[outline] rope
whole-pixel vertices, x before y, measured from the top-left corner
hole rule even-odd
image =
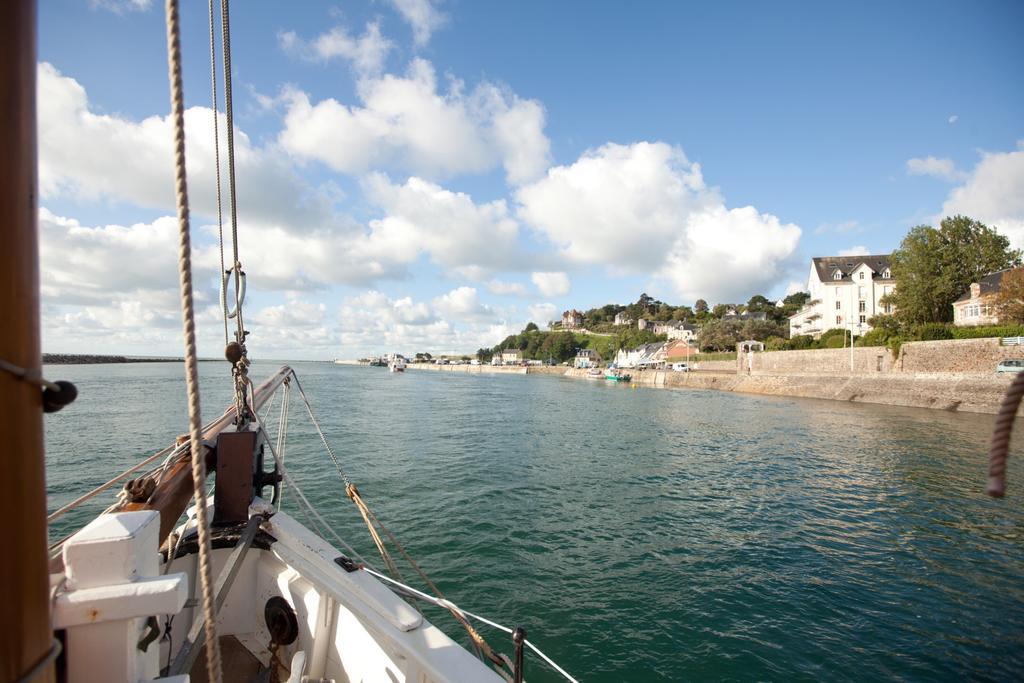
[[[19,379],[57,392],[61,392],[61,387],[55,383],[47,380],[43,378],[41,369],[35,368],[25,369],[0,358],[0,370],[4,370]]]
[[[987,493],[994,497],[1001,497],[1005,496],[1006,474],[1006,466],[1014,421],[1024,393],[1024,372],[1020,372],[1015,378],[1007,390],[1002,400],[996,419],[989,450],[989,475]]]
[[[268,441],[267,446],[275,460],[285,483],[294,490],[305,510],[311,517],[315,518],[334,539],[350,553],[350,557],[366,565],[365,559],[336,533],[330,525],[313,507],[311,503],[286,470],[283,461],[272,444]],[[257,428],[266,432],[258,416],[255,416]]]
[[[216,194],[218,229],[218,239],[220,254],[220,271],[221,299],[225,347],[229,343],[227,296],[226,292],[227,278],[224,266],[223,220],[222,213],[222,188],[220,172],[219,145],[219,114],[217,92],[215,39],[214,8],[214,0],[209,0],[209,17],[210,39],[212,97],[214,144],[215,160]]]
[[[484,617],[462,609],[447,599],[436,598],[384,575],[368,567],[363,567],[364,571],[413,595],[425,601],[453,612],[457,612],[465,617],[471,618],[509,634],[513,634],[513,629],[490,620]],[[554,669],[572,683],[578,683],[578,681],[528,640],[523,642]]]
[[[175,188],[180,240],[179,245],[179,271],[181,290],[186,379],[188,399],[191,458],[194,495],[196,504],[203,614],[207,625],[205,632],[208,680],[220,683],[222,679],[219,642],[216,633],[216,615],[214,603],[212,570],[210,559],[212,551],[207,516],[205,487],[206,469],[203,457],[201,426],[201,411],[198,380],[191,264],[191,252],[185,152],[184,112],[178,0],[166,0],[166,12],[170,90],[174,126]]]

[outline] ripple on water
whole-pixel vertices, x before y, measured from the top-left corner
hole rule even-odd
[[[739,396],[725,393],[641,390],[554,378],[476,376],[411,371],[400,377],[368,368],[298,363],[299,375],[345,468],[372,507],[451,597],[471,611],[528,627],[533,640],[583,681],[804,679],[1010,679],[1018,676],[1024,661],[1019,625],[1024,623],[1024,506],[985,499],[983,455],[992,418],[845,403]],[[184,432],[181,368],[172,364],[63,367],[60,373],[80,386],[80,400],[47,420],[49,505],[53,510]],[[299,406],[294,406],[286,456],[292,473],[327,520],[369,558],[374,549]],[[231,395],[221,364],[203,363],[204,413],[212,418]],[[99,500],[55,526],[54,535],[81,525],[107,503]],[[531,658],[527,661],[530,681],[557,680]],[[1024,473],[1015,453],[1009,477],[1020,483]],[[451,633],[457,633],[446,616],[427,612]],[[253,376],[264,376],[273,366],[257,362]],[[285,492],[285,508],[293,512],[295,496]],[[486,633],[506,650],[504,635]]]

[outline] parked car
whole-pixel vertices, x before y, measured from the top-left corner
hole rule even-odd
[[[1010,360],[1000,361],[996,367],[996,373],[1021,372],[1024,368],[1024,359],[1014,359]]]
[[[677,362],[672,365],[672,370],[678,372],[689,372],[691,369],[688,363],[682,362]]]

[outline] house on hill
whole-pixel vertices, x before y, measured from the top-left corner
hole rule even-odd
[[[893,313],[892,305],[881,304],[881,299],[895,290],[895,282],[891,272],[889,255],[861,255],[855,256],[814,257],[811,261],[807,284],[810,298],[802,309],[790,317],[790,336],[810,335],[817,339],[826,330],[836,328],[851,330],[856,334],[863,334],[872,328],[867,321],[876,315]]]
[[[617,313],[614,319],[614,325],[618,326],[631,325],[633,321],[625,311],[620,311],[622,312]]]
[[[988,275],[973,284],[953,303],[954,315],[954,324],[962,326],[977,326],[998,324],[998,313],[995,302],[1003,276],[1009,270],[1003,270]]]
[[[573,309],[563,312],[562,319],[562,329],[573,329],[582,327],[583,323],[583,314],[579,311],[575,309]]]

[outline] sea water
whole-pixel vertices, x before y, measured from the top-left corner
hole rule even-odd
[[[582,681],[755,680],[1012,679],[1024,669],[1024,468],[1017,448],[1011,456],[1008,498],[991,501],[983,492],[992,416],[691,390],[634,389],[627,385],[542,376],[480,375],[297,363],[296,370],[342,466],[370,505],[451,600],[471,611],[527,630],[531,640]],[[74,380],[80,396],[73,405],[46,417],[48,494],[51,511],[187,432],[183,368],[181,363],[47,367],[47,378]],[[285,457],[290,472],[327,521],[368,559],[380,561],[300,403],[292,399]],[[204,418],[219,416],[231,398],[227,363],[201,363]],[[55,523],[50,535],[55,539],[85,523],[114,499],[101,497]],[[560,680],[529,652],[526,675],[531,682]],[[481,625],[481,631],[498,650],[512,651],[508,636]],[[427,612],[448,633],[464,641],[452,619],[441,613]],[[251,371],[257,383],[280,364],[257,361]],[[284,508],[304,520],[294,494],[285,489]],[[274,402],[267,419],[276,429],[280,403]]]

